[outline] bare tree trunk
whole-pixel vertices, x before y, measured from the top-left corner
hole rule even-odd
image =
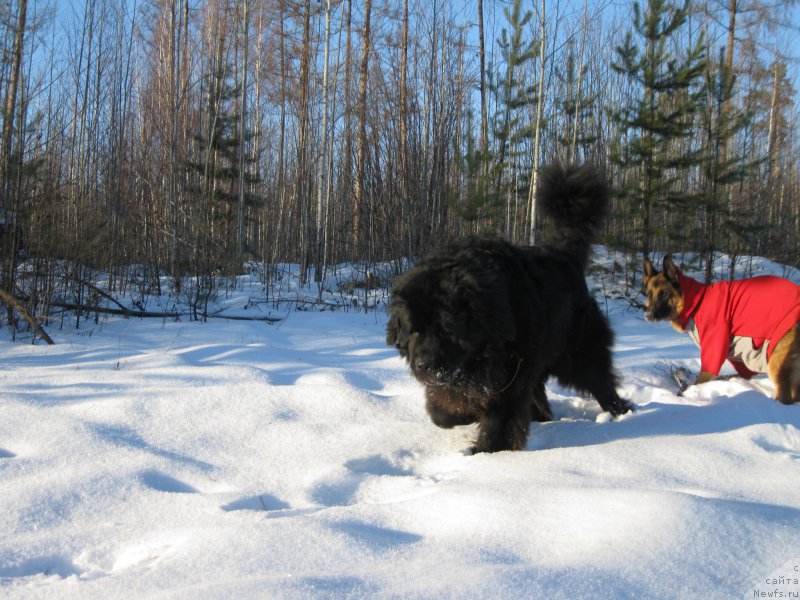
[[[772,72],[773,80],[770,98],[769,119],[767,141],[767,183],[769,194],[770,209],[772,214],[772,222],[778,224],[785,221],[785,202],[784,187],[781,175],[781,158],[782,150],[780,140],[782,136],[779,130],[781,126],[780,122],[779,91],[782,75],[780,62],[775,61],[772,66]]]
[[[243,1],[241,22],[243,31],[243,50],[240,101],[240,119],[238,169],[238,184],[237,228],[236,249],[236,261],[241,261],[245,246],[245,214],[245,195],[246,187],[245,183],[247,116],[248,75],[249,67],[248,61],[249,53],[249,0],[240,0]]]
[[[327,162],[324,158],[326,154],[328,133],[328,73],[331,1],[327,0],[325,11],[325,30],[323,76],[323,114],[321,138],[322,142],[320,157],[317,166],[318,171],[317,178],[317,203],[316,226],[315,255],[315,282],[321,282],[323,277],[322,271],[324,230],[323,229],[324,220],[323,189]]]
[[[778,63],[776,62],[773,67],[773,84],[770,99],[767,144],[767,158],[769,170],[769,178],[771,183],[777,176],[779,160],[778,159],[779,153],[778,142],[778,98],[779,80],[780,82]]]
[[[3,258],[2,288],[10,298],[13,293],[16,283],[17,242],[19,186],[12,186],[12,138],[17,96],[20,80],[27,12],[27,0],[19,0],[10,78],[7,89],[3,117],[2,144],[1,152],[2,170],[2,215],[6,241],[6,254]],[[8,323],[13,334],[16,329],[13,304],[7,304]],[[14,179],[19,182],[19,167]],[[21,312],[25,318],[29,318],[24,308]],[[21,153],[19,160],[21,164]]]
[[[488,123],[487,108],[486,85],[485,48],[484,29],[483,6],[483,0],[478,0],[477,8],[478,12],[479,42],[480,78],[481,127],[480,144],[484,162],[484,174],[488,174]]]
[[[530,218],[529,237],[528,241],[533,246],[536,242],[536,196],[538,185],[538,172],[540,152],[540,142],[542,125],[545,67],[545,32],[545,0],[541,0],[540,15],[539,73],[536,116],[534,128],[533,164],[531,174],[531,181],[528,198]]]
[[[586,37],[588,33],[588,0],[584,0],[584,10],[582,20],[581,37],[579,54],[579,58],[577,66],[577,79],[574,114],[572,132],[569,154],[569,162],[577,162],[577,138],[580,120],[580,108],[582,85],[584,74],[583,63]]]
[[[347,0],[346,17],[346,32],[344,98],[344,144],[340,206],[343,212],[345,203],[348,209],[352,209],[350,228],[352,234],[355,230],[355,203],[351,203],[350,199],[354,194],[353,163],[352,101],[351,100],[353,52],[352,45],[352,0]],[[357,251],[355,237],[351,237],[351,258],[355,258]]]
[[[403,21],[401,39],[400,102],[400,173],[399,177],[400,183],[399,189],[403,210],[403,226],[407,228],[407,254],[410,259],[412,255],[413,245],[413,225],[411,217],[410,181],[408,147],[408,106],[407,73],[408,51],[408,27],[409,23],[408,0],[403,1]]]
[[[183,28],[181,71],[181,95],[182,103],[180,109],[180,134],[179,141],[181,150],[179,154],[178,161],[186,159],[189,144],[190,132],[189,102],[188,98],[190,81],[189,49],[188,45],[190,21],[189,0],[183,0],[182,10],[183,14],[182,24]],[[182,236],[188,228],[188,218],[182,210],[188,184],[188,175],[185,168],[181,168],[179,172],[181,176],[178,199],[178,213],[175,223],[177,235]]]
[[[304,10],[304,18],[300,71],[300,82],[299,87],[300,99],[295,186],[295,193],[299,212],[301,239],[298,245],[302,254],[301,259],[301,284],[305,284],[307,280],[307,272],[309,265],[309,257],[311,250],[308,246],[308,233],[310,218],[308,214],[309,194],[308,177],[309,127],[310,56],[310,17],[311,9],[310,0],[306,0]]]
[[[12,66],[10,80],[7,87],[5,105],[3,117],[2,148],[2,157],[4,172],[4,183],[7,187],[8,179],[8,167],[10,159],[12,143],[12,136],[17,94],[19,86],[27,11],[27,0],[19,0],[18,7],[17,24],[15,28],[15,39],[13,49]],[[7,190],[5,190],[4,198],[7,202]]]
[[[265,6],[261,4],[256,29],[257,33],[256,56],[253,70],[254,76],[253,86],[254,90],[253,119],[253,137],[251,159],[254,163],[256,185],[261,185],[261,163],[259,159],[261,155],[262,133],[261,107],[263,50],[264,30]],[[264,235],[265,231],[264,226],[264,211],[259,209],[254,220],[253,231],[255,247],[254,251],[260,260],[264,261],[268,255],[266,249],[268,241]]]
[[[729,0],[728,17],[729,15],[728,32],[725,63],[731,74],[733,70],[734,46],[735,42],[736,18],[738,9],[737,4],[737,0]]]
[[[13,213],[13,208],[11,204],[10,166],[12,149],[12,136],[15,116],[16,102],[20,78],[27,12],[27,0],[19,0],[18,5],[17,23],[15,29],[15,36],[12,54],[12,64],[10,78],[7,85],[5,104],[3,115],[2,146],[2,153],[3,201],[3,210],[4,224],[9,231],[13,228],[16,217]],[[11,273],[5,273],[10,277]]]
[[[462,182],[462,168],[459,166],[463,160],[461,148],[462,142],[462,112],[464,105],[464,81],[466,37],[467,26],[466,21],[461,28],[461,32],[458,47],[459,63],[458,74],[455,83],[455,131],[454,135],[455,143],[453,144],[455,155],[454,160],[450,160],[450,173],[453,196],[453,202],[456,207],[461,206],[463,189]]]
[[[178,213],[177,200],[178,148],[178,136],[180,100],[177,90],[178,64],[176,53],[176,37],[179,33],[176,23],[177,11],[176,0],[171,0],[169,11],[170,20],[169,33],[169,92],[171,132],[170,139],[170,164],[168,178],[168,207],[170,232],[169,233],[170,255],[170,273],[173,279],[173,285],[178,275],[177,263],[178,259],[177,244],[178,233],[177,228]]]
[[[278,16],[279,30],[279,50],[280,82],[280,106],[278,152],[277,178],[278,212],[275,218],[275,239],[273,246],[272,263],[276,262],[281,248],[279,241],[282,239],[282,231],[284,226],[286,193],[285,188],[285,152],[284,148],[286,137],[286,109],[287,99],[286,90],[287,82],[286,39],[284,28],[284,17],[283,4],[281,2]]]
[[[503,123],[503,135],[500,141],[499,156],[496,164],[498,165],[495,186],[495,197],[499,199],[502,187],[503,175],[505,171],[506,150],[509,143],[509,132],[508,132],[511,114],[511,103],[510,98],[504,102]],[[514,62],[509,60],[507,67],[507,73],[506,88],[511,95],[511,87],[514,77]],[[507,196],[506,207],[506,220],[505,235],[510,238],[511,234],[509,230],[510,218],[510,204]]]
[[[728,31],[725,62],[725,68],[729,77],[733,77],[733,67],[737,6],[737,0],[729,0],[728,11]],[[716,235],[707,239],[710,250],[707,262],[706,283],[710,283],[713,264],[713,251],[716,244]],[[725,97],[719,109],[718,119],[721,124],[727,122],[731,109],[731,98]],[[724,143],[720,146],[718,164],[723,166],[727,162],[730,149],[731,139],[725,139]],[[720,207],[723,211],[733,208],[730,185],[723,193],[726,197],[723,202],[732,206]],[[734,254],[731,261],[731,269],[735,268]],[[712,197],[717,198],[715,190]]]
[[[325,269],[332,259],[331,250],[336,247],[339,236],[345,235],[344,228],[337,226],[337,217],[342,218],[343,202],[337,202],[334,209],[332,199],[334,184],[334,168],[335,128],[333,128],[329,136],[326,163],[325,201],[323,255],[323,269]],[[343,9],[338,36],[336,66],[333,77],[333,88],[331,93],[332,105],[330,109],[330,114],[334,120],[337,113],[338,83],[341,60],[342,36],[346,28],[344,23],[349,23],[349,17],[348,10]]]
[[[354,197],[354,241],[357,258],[363,258],[362,254],[364,247],[365,227],[363,223],[364,215],[364,176],[366,152],[366,125],[367,109],[366,105],[370,42],[370,30],[371,0],[365,0],[365,10],[361,64],[360,69],[359,112],[359,128]]]

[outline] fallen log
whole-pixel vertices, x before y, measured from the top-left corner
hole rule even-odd
[[[1,300],[22,315],[22,316],[45,342],[50,345],[54,345],[54,342],[42,327],[36,318],[30,314],[26,307],[18,301],[15,297],[4,290],[0,289],[0,300]]]
[[[67,310],[80,311],[88,314],[93,312],[100,314],[118,315],[133,318],[158,318],[177,319],[184,316],[189,316],[188,312],[169,311],[161,312],[157,311],[133,310],[125,307],[118,303],[119,308],[107,307],[103,307],[95,305],[81,305],[73,303],[54,301],[49,305]],[[206,318],[214,318],[234,320],[264,322],[273,323],[282,321],[282,318],[272,317],[257,317],[239,316],[219,314],[209,314]]]

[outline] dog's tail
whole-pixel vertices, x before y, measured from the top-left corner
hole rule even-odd
[[[589,164],[566,167],[556,163],[543,167],[539,175],[540,183],[537,193],[537,202],[544,219],[539,245],[552,248],[569,254],[577,261],[581,269],[585,270],[589,257],[592,243],[608,212],[609,198],[609,190],[605,180],[595,168]]]

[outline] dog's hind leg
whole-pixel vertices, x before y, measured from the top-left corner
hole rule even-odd
[[[792,404],[800,400],[800,324],[796,326],[783,336],[772,351],[768,365],[768,373],[775,386],[775,398],[783,404]]]
[[[794,355],[792,359],[792,368],[789,381],[791,392],[791,403],[797,403],[800,399],[800,353]]]
[[[552,420],[552,414],[550,405],[546,395],[544,382],[542,382],[537,385],[532,385],[531,421],[544,422]]]
[[[592,308],[586,312],[582,325],[570,344],[569,360],[563,360],[553,372],[561,383],[592,394],[603,409],[616,417],[634,409],[633,405],[619,396],[616,391],[617,377],[614,371],[611,350],[613,343],[613,334],[607,322],[600,312],[596,304],[592,302]]]
[[[603,410],[610,413],[615,417],[633,410],[633,405],[619,396],[616,390],[617,379],[610,365],[610,361],[600,360],[596,363],[588,362],[583,364],[573,373],[573,377],[568,380],[559,378],[562,383],[573,386],[579,390],[588,391],[593,395]]]

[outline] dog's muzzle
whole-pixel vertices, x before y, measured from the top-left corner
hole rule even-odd
[[[645,317],[646,321],[651,322],[657,322],[667,320],[671,317],[672,311],[668,308],[666,309],[657,309],[649,311],[645,311]]]
[[[416,378],[426,385],[444,385],[451,384],[458,379],[460,373],[460,369],[450,371],[437,364],[424,361],[416,361],[412,366],[412,370]]]

